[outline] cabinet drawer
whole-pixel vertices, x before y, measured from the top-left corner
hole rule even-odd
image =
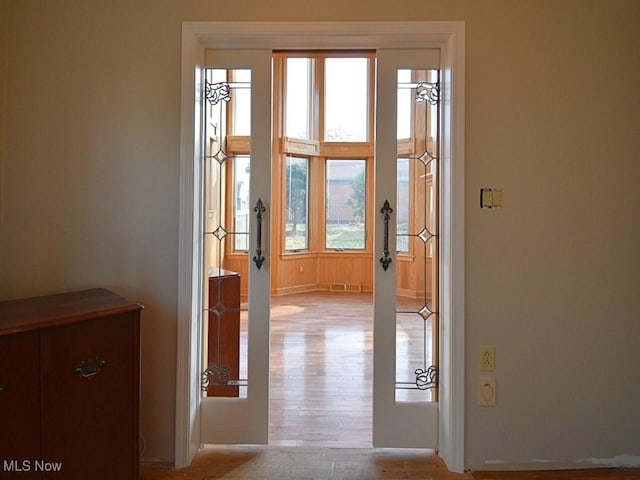
[[[25,479],[40,478],[39,474],[23,470],[26,465],[41,458],[40,443],[40,399],[39,395],[40,371],[40,345],[38,332],[0,336],[0,463],[0,478],[16,478]]]
[[[63,478],[120,479],[134,478],[138,467],[138,412],[139,312],[128,313],[105,317],[42,331],[42,424],[43,458],[63,464]]]

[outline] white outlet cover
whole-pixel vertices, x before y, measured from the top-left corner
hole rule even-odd
[[[495,377],[480,377],[478,385],[478,404],[484,406],[492,406],[496,405],[496,381]]]
[[[496,371],[496,350],[495,346],[491,345],[480,345],[480,352],[479,365],[480,371]]]

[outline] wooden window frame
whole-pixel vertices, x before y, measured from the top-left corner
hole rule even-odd
[[[274,244],[281,258],[304,255],[340,256],[347,252],[369,256],[373,254],[373,235],[369,232],[373,225],[374,149],[374,124],[375,98],[373,94],[375,85],[375,51],[286,51],[274,52],[274,135],[278,140],[274,148],[274,171],[279,171],[274,176],[279,178],[279,184],[274,186],[274,191],[283,192],[277,198],[280,205],[276,207],[281,211],[274,215],[274,231],[278,232]],[[325,58],[365,58],[369,59],[368,88],[368,140],[364,142],[331,142],[323,140],[324,130],[324,62]],[[326,215],[325,211],[326,193],[326,161],[333,159],[361,159],[366,161],[367,193],[365,223],[365,249],[347,249],[339,251],[326,247]],[[309,232],[308,248],[300,251],[289,251],[285,249],[284,188],[284,165],[289,154],[309,158],[308,224]],[[285,136],[284,128],[285,124],[286,101],[285,97],[286,58],[309,58],[315,61],[312,68],[313,76],[310,112],[310,139],[300,139]]]

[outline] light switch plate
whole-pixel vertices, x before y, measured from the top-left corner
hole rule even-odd
[[[489,209],[502,207],[502,189],[497,188],[484,187],[480,189],[480,207],[483,208]]]
[[[502,207],[502,190],[500,189],[492,189],[492,205],[494,208],[497,207]]]
[[[481,208],[492,208],[492,190],[489,188],[482,188],[480,192],[480,204]]]

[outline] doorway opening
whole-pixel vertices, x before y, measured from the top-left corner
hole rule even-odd
[[[462,472],[464,455],[464,137],[464,22],[350,22],[298,23],[185,22],[183,26],[182,69],[180,256],[179,267],[176,430],[176,466],[186,466],[208,434],[203,427],[207,420],[214,419],[226,442],[258,443],[268,441],[264,429],[268,408],[264,408],[268,385],[262,365],[268,368],[268,350],[263,341],[269,337],[261,307],[256,309],[255,334],[249,336],[249,343],[256,343],[257,352],[249,366],[249,377],[254,379],[247,402],[215,402],[215,411],[207,408],[213,404],[202,401],[200,390],[201,340],[201,281],[199,266],[203,254],[200,241],[202,208],[198,202],[203,174],[199,161],[202,157],[202,120],[192,114],[201,110],[204,99],[200,92],[203,71],[209,63],[211,50],[215,51],[217,60],[232,66],[251,64],[261,81],[253,84],[259,104],[251,110],[266,126],[265,113],[270,116],[271,104],[263,101],[271,96],[271,57],[267,58],[260,52],[289,48],[322,49],[376,48],[378,53],[388,51],[394,56],[407,49],[434,48],[441,52],[443,106],[442,159],[443,206],[441,322],[448,327],[443,331],[440,356],[443,360],[440,382],[444,387],[440,394],[441,409],[427,411],[427,416],[439,426],[438,449],[450,469]],[[263,181],[270,178],[271,136],[254,130],[252,134],[252,156],[258,156],[253,172],[252,195],[270,197],[270,187]],[[423,409],[402,408],[403,427],[397,440],[407,439],[407,426],[413,424],[422,432]],[[385,365],[386,354],[379,356],[374,353],[374,362],[385,379],[393,376],[393,365]],[[269,278],[264,272],[251,266],[250,284],[269,284]],[[381,388],[388,388],[386,379],[378,388],[374,381],[374,399],[389,400]],[[384,428],[396,421],[389,418],[379,426],[381,432],[392,432],[398,428]],[[269,304],[260,290],[257,296],[257,307]],[[381,229],[376,226],[376,243],[382,245]],[[232,52],[233,60],[229,61],[224,52]],[[250,250],[254,253],[256,245],[250,239]],[[376,329],[375,342],[382,337]],[[395,155],[385,148],[386,156]],[[385,132],[377,129],[377,138]],[[396,195],[384,193],[389,199]]]
[[[373,105],[375,53],[370,51],[348,52],[297,52],[274,53],[274,154],[272,196],[275,214],[272,235],[272,275],[270,444],[291,446],[308,445],[331,447],[372,447],[372,376],[366,372],[372,366],[373,308],[373,237],[371,233],[373,205]]]
[[[395,331],[395,402],[437,402],[438,371],[439,187],[439,72],[438,68],[396,69],[396,156],[383,160],[395,165],[396,198],[386,201],[378,213],[374,181],[376,57],[375,51],[329,52],[275,52],[273,53],[273,144],[271,161],[270,234],[271,355],[270,360],[270,444],[369,447],[372,442],[373,289],[376,258],[373,239],[374,218],[381,213],[385,219],[385,238],[381,261],[385,272],[394,259],[395,291],[379,292],[394,307]],[[203,396],[248,398],[248,277],[252,259],[249,253],[251,203],[249,189],[252,166],[251,107],[252,71],[246,68],[209,68],[205,71],[204,94],[203,199],[204,207],[203,309],[206,313],[203,348]],[[260,201],[253,210],[259,217],[267,210]]]

